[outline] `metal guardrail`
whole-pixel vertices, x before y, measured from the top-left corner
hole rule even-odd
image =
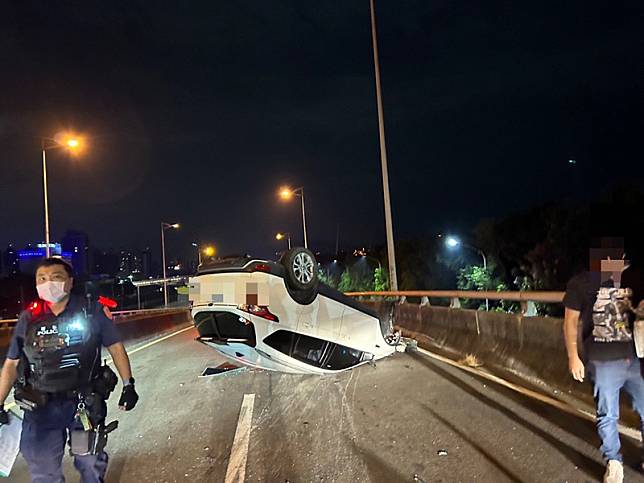
[[[349,292],[344,295],[355,297],[366,296],[391,297],[407,297],[448,298],[452,299],[457,298],[500,300],[526,302],[557,303],[561,303],[565,292],[549,291],[474,291],[442,290],[412,290],[410,291],[377,291]]]
[[[400,300],[401,303],[406,301],[406,297],[421,297],[420,305],[430,305],[429,298],[446,298],[450,299],[450,308],[461,309],[460,298],[486,300],[486,305],[488,300],[500,300],[520,302],[521,308],[521,313],[525,316],[534,316],[538,315],[536,302],[543,303],[562,303],[565,292],[551,291],[470,291],[448,290],[413,290],[409,291],[375,291],[353,292],[346,293],[345,295],[355,297],[394,297]]]
[[[141,309],[118,311],[113,311],[112,314],[115,318],[119,318],[136,315],[155,314],[160,314],[180,311],[189,309],[187,307],[171,307],[167,308],[147,309]],[[0,321],[0,329],[4,326],[10,326],[16,323],[18,319],[4,319]]]

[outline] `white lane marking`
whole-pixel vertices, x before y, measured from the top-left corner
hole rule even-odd
[[[240,483],[244,481],[250,436],[253,408],[254,406],[255,394],[245,394],[243,400],[240,411],[238,423],[231,450],[229,461],[225,478],[225,483]]]
[[[129,351],[126,350],[128,356],[153,345],[163,341],[178,334],[182,333],[186,331],[194,328],[194,326],[189,326],[154,340],[141,346]],[[5,405],[5,410],[9,410],[17,405],[15,402],[10,402]],[[112,358],[108,358],[107,364],[112,364],[113,362]]]
[[[447,358],[418,347],[418,351],[429,357],[440,361],[465,371],[479,376],[503,386],[514,391],[540,401],[568,413],[576,415],[593,422],[596,422],[596,417],[592,414],[588,412],[561,401],[512,383],[492,374],[464,365]],[[618,424],[619,433],[642,442],[642,435],[640,431]]]
[[[193,325],[192,325],[176,331],[145,344],[132,350],[127,350],[128,356],[156,344],[176,335],[195,328]],[[111,359],[108,361],[111,363]]]

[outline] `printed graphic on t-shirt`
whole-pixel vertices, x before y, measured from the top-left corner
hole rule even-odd
[[[603,287],[599,289],[595,303],[593,307],[593,325],[594,323],[593,335],[595,342],[627,342],[632,341],[633,337],[629,324],[629,314],[632,310],[630,299],[632,291],[627,288],[613,288]]]

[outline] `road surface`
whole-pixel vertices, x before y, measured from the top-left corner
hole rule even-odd
[[[291,375],[245,370],[209,377],[198,377],[204,368],[225,362],[215,351],[195,341],[196,331],[191,328],[149,346],[144,346],[130,356],[141,399],[135,410],[125,413],[116,410],[117,394],[109,402],[112,417],[119,416],[120,428],[110,436],[108,482],[246,481],[287,482],[384,482],[407,481],[436,482],[574,482],[599,481],[603,471],[593,424],[419,353],[397,353],[388,359],[334,376]],[[20,456],[10,480],[20,483],[29,481],[25,463]],[[623,437],[627,463],[635,466],[638,456],[635,441]],[[66,455],[65,471],[68,481],[80,481]],[[627,481],[644,481],[642,477],[627,467]]]

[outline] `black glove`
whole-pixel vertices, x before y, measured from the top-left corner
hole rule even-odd
[[[119,407],[128,411],[134,408],[139,398],[138,394],[136,392],[133,384],[130,384],[123,387],[122,393],[118,403]]]
[[[0,425],[9,423],[9,416],[7,412],[4,408],[0,409]]]

